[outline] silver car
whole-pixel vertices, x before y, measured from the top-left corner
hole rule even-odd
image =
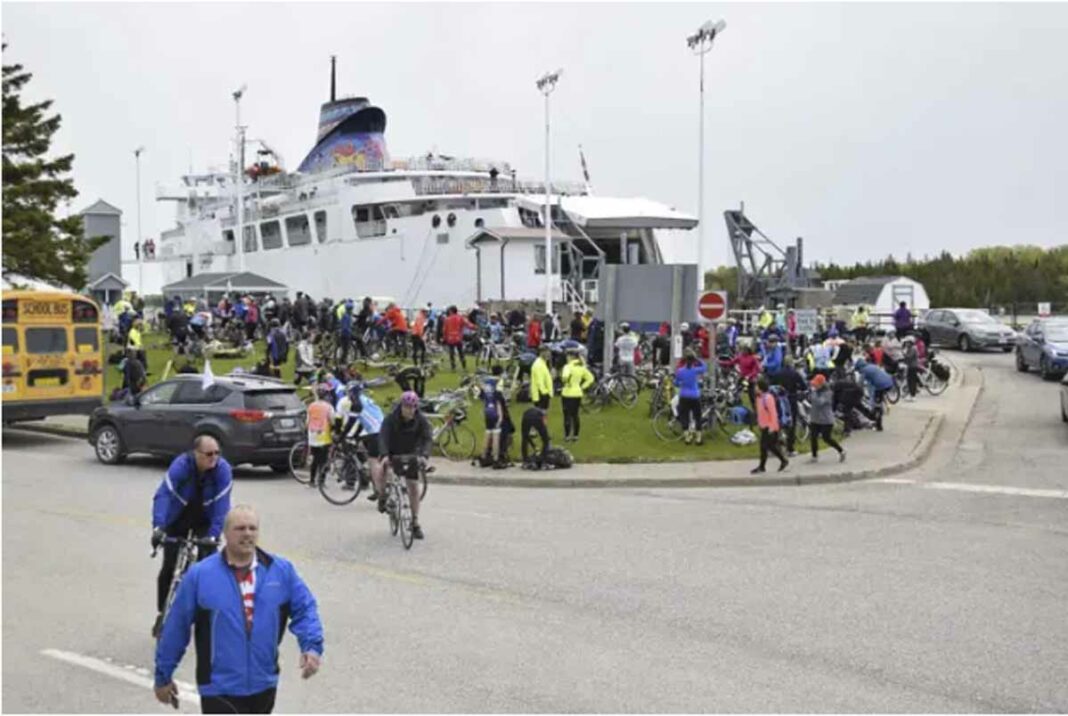
[[[956,347],[963,351],[986,348],[999,348],[1006,353],[1013,350],[1017,341],[1017,333],[985,312],[977,309],[933,309],[927,313],[924,319],[924,325],[933,344]]]

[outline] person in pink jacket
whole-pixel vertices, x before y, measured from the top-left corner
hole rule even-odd
[[[752,470],[750,474],[757,474],[766,472],[766,464],[769,451],[780,459],[779,473],[788,468],[789,462],[779,447],[780,427],[776,397],[771,393],[767,378],[762,376],[757,383],[756,409],[757,415],[757,421],[760,431],[760,464]]]

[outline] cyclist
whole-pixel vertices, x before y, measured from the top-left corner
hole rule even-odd
[[[506,423],[510,422],[506,398],[500,389],[500,382],[502,378],[503,370],[502,366],[496,365],[491,369],[492,377],[485,380],[480,388],[480,398],[483,403],[483,410],[486,429],[483,453],[483,465],[501,466],[506,460],[501,449],[503,444],[503,432]]]
[[[563,409],[565,441],[578,441],[580,426],[579,412],[583,395],[595,382],[595,378],[585,365],[577,349],[569,349],[567,353],[567,362],[561,372],[562,387],[561,392],[562,405]]]
[[[414,539],[424,539],[424,534],[419,523],[419,497],[418,470],[425,467],[432,445],[432,432],[430,424],[419,408],[420,400],[417,394],[411,391],[407,391],[402,394],[399,404],[383,421],[380,433],[381,462],[389,460],[395,473],[405,478],[411,503],[413,523],[412,527]],[[386,494],[381,475],[375,485],[378,498],[378,508],[381,513],[386,511]],[[412,461],[403,461],[395,458],[402,455],[418,455],[419,465]]]
[[[630,376],[634,375],[635,353],[639,342],[637,336],[631,332],[629,323],[624,322],[620,324],[620,329],[622,333],[615,341],[615,346],[618,352],[618,365],[620,374]]]
[[[424,336],[427,330],[428,314],[427,309],[420,309],[417,313],[411,328],[412,360],[415,365],[426,365],[426,355],[427,351]]]
[[[693,348],[685,350],[683,364],[677,368],[674,379],[674,384],[679,388],[678,419],[680,424],[685,432],[684,439],[686,444],[695,443],[700,446],[703,442],[703,431],[701,405],[701,390],[700,383],[707,370],[706,364],[699,360]]]
[[[531,366],[531,380],[530,391],[531,399],[542,411],[548,411],[553,392],[553,381],[549,363],[552,352],[551,348],[546,344],[542,344],[539,350],[539,356]]]
[[[447,315],[443,322],[443,341],[448,349],[451,369],[455,372],[456,364],[456,354],[458,353],[462,369],[466,372],[466,364],[463,343],[463,332],[465,327],[475,327],[459,313],[457,307],[454,305],[449,307]]]
[[[338,434],[345,440],[360,440],[367,451],[373,481],[376,486],[380,483],[382,467],[380,463],[379,434],[384,416],[380,407],[368,396],[364,393],[362,377],[356,373],[355,380],[349,383],[346,394],[339,402],[337,411],[340,424]],[[370,499],[377,499],[377,495],[371,494]],[[352,485],[347,485],[345,489],[351,489]]]
[[[332,440],[331,426],[336,418],[336,414],[333,404],[334,390],[329,384],[323,383],[317,387],[317,399],[307,409],[307,423],[308,443],[312,456],[309,486],[316,487],[327,467],[327,459]]]
[[[895,386],[895,380],[881,368],[862,359],[857,359],[854,366],[856,371],[869,388],[872,406],[875,417],[875,429],[882,432],[883,428],[884,395]]]
[[[197,539],[211,538],[217,540],[222,532],[224,518],[230,509],[232,482],[231,466],[222,456],[217,439],[203,434],[195,439],[192,451],[183,454],[174,459],[154,495],[152,519],[153,532],[151,540],[153,547],[163,546],[163,560],[157,581],[157,615],[152,631],[153,637],[157,637],[162,625],[162,616],[179,554],[179,544],[163,542],[166,537],[185,538],[192,532]],[[198,561],[206,559],[215,551],[209,548],[198,547]]]

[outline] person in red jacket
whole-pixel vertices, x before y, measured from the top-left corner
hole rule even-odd
[[[527,327],[527,334],[526,343],[527,347],[535,351],[540,347],[542,340],[542,323],[540,318],[537,313],[533,313]]]
[[[707,328],[703,325],[699,325],[694,334],[700,348],[700,355],[703,360],[707,361],[710,356],[710,334]]]
[[[728,365],[736,366],[742,378],[747,381],[747,390],[752,410],[750,414],[750,425],[754,424],[756,409],[755,385],[761,370],[761,364],[759,359],[754,353],[752,345],[746,345],[736,357],[727,362]]]
[[[455,372],[456,354],[458,353],[462,369],[466,373],[466,363],[463,348],[463,331],[465,326],[474,329],[474,325],[458,312],[458,308],[454,305],[449,307],[447,316],[444,321],[443,332],[443,340],[448,349],[451,369]]]

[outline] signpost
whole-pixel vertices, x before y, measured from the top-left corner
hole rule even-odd
[[[798,335],[812,336],[818,333],[818,313],[816,309],[795,309],[794,313],[796,321],[796,328]]]
[[[697,305],[699,317],[705,321],[714,322],[722,320],[726,316],[727,310],[727,295],[725,291],[708,291],[703,293],[699,296]]]

